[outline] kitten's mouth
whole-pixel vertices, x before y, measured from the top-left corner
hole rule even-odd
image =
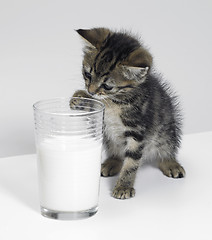
[[[103,100],[109,98],[105,95],[102,95],[94,94],[93,97],[100,100]]]

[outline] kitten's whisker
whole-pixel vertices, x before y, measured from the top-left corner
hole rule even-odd
[[[120,103],[129,104],[127,102],[121,99],[115,98],[112,96],[108,96],[110,99]],[[117,95],[118,97],[118,94]]]
[[[111,102],[107,100],[109,99],[105,98],[103,99],[102,99],[106,104],[107,105],[111,108],[112,106]]]

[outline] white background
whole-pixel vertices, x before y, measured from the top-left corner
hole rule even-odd
[[[5,1],[1,0],[0,5],[0,135],[0,157],[34,152],[33,114],[32,104],[38,100],[61,96],[71,96],[75,90],[83,86],[81,77],[82,43],[74,29],[104,26],[117,30],[122,28],[129,30],[141,36],[145,44],[150,50],[153,55],[156,68],[171,84],[180,97],[184,115],[184,133],[192,133],[212,130],[211,124],[212,120],[211,103],[212,78],[211,63],[212,49],[211,45],[212,41],[211,27],[212,17],[212,0],[183,0],[173,1],[169,0],[127,1],[116,1],[112,0],[102,1],[97,0],[83,1],[58,0],[54,1],[40,0],[33,1],[27,0],[9,0]]]

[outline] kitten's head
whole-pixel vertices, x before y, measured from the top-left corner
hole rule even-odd
[[[120,99],[124,96],[132,91],[132,89],[141,84],[146,78],[146,76],[152,64],[152,57],[148,51],[144,49],[137,39],[123,32],[113,32],[105,28],[96,28],[88,30],[79,29],[77,31],[85,41],[83,68],[82,72],[85,80],[85,85],[88,92],[96,98],[103,98]]]

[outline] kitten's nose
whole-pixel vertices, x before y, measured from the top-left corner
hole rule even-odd
[[[92,95],[94,95],[96,92],[96,88],[92,85],[90,85],[88,89],[88,92]]]

